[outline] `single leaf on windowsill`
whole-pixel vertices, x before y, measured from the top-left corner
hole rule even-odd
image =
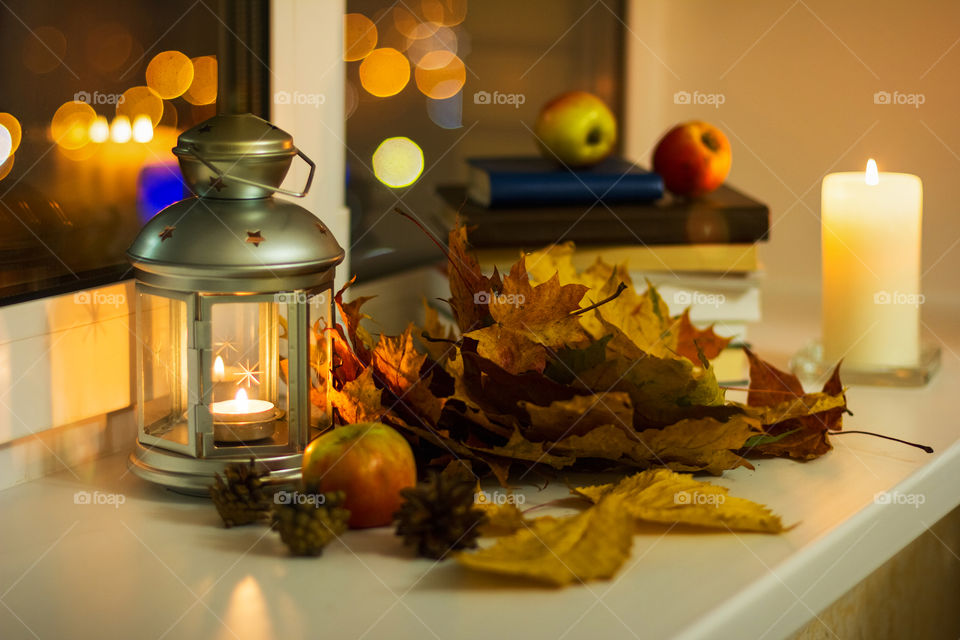
[[[778,533],[784,530],[781,519],[764,506],[746,499],[730,496],[727,488],[694,480],[691,475],[675,473],[664,469],[652,469],[625,478],[616,484],[610,484],[575,488],[570,492],[597,503],[612,496],[622,496],[622,507],[637,520],[662,523],[680,523],[714,528],[771,533]]]
[[[459,563],[471,569],[532,579],[556,586],[596,579],[607,579],[615,575],[630,555],[634,528],[633,517],[623,509],[624,496],[612,495],[600,500],[598,504],[576,515],[564,518],[541,517],[513,534],[499,539],[494,545],[469,553],[458,553],[455,557]]]

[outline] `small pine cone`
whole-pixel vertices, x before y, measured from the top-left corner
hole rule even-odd
[[[298,494],[309,499],[274,505],[273,512],[273,525],[278,531],[283,542],[294,556],[313,556],[320,555],[327,544],[347,530],[350,511],[342,507],[345,494],[341,491],[324,494]]]
[[[269,516],[270,501],[263,487],[263,474],[256,469],[255,461],[252,457],[248,464],[239,463],[227,465],[224,471],[224,478],[215,473],[215,484],[210,487],[210,495],[226,527],[240,526],[265,520]]]
[[[486,518],[485,514],[474,506],[475,478],[459,474],[438,474],[432,472],[427,481],[401,491],[405,501],[395,516],[398,521],[396,535],[404,537],[404,545],[416,547],[418,555],[442,560],[451,550],[475,548],[480,526]]]

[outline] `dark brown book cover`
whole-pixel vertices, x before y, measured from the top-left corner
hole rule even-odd
[[[537,247],[565,241],[588,245],[733,243],[750,243],[767,240],[769,232],[769,210],[767,206],[726,185],[709,194],[693,201],[668,196],[654,203],[606,205],[598,202],[594,205],[570,205],[488,209],[469,200],[463,185],[438,186],[437,192],[444,204],[442,215],[443,221],[451,227],[458,212],[469,227],[469,241],[473,247]]]

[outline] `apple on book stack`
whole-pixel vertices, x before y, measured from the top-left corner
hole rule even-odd
[[[762,275],[756,243],[767,240],[769,229],[769,208],[722,183],[729,169],[729,144],[721,132],[706,123],[693,122],[673,128],[663,139],[653,157],[656,174],[620,157],[608,157],[586,168],[573,168],[548,157],[469,158],[468,184],[441,186],[436,190],[442,202],[441,219],[451,229],[458,218],[468,227],[468,239],[484,271],[506,271],[524,253],[567,242],[575,243],[574,266],[581,271],[601,258],[608,264],[627,264],[634,286],[643,291],[649,279],[675,314],[689,306],[691,319],[699,328],[714,324],[717,334],[734,338],[730,347],[713,362],[717,378],[726,384],[746,380],[746,358],[742,348],[748,341],[748,325],[761,321],[760,279]],[[706,158],[699,176],[689,168],[689,146],[701,145],[703,155],[716,154],[717,158]],[[721,165],[709,175],[713,159]],[[689,194],[693,197],[677,197],[668,192]]]

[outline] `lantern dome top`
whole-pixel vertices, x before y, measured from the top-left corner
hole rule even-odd
[[[191,150],[199,151],[206,157],[213,159],[234,159],[242,157],[258,156],[293,155],[296,151],[292,136],[269,122],[252,114],[223,114],[212,117],[179,134],[177,147],[172,151],[177,155],[181,155]]]
[[[294,290],[332,284],[334,267],[344,259],[344,251],[326,226],[306,209],[292,202],[272,198],[275,192],[301,197],[308,192],[316,165],[294,146],[292,136],[253,114],[217,115],[182,133],[173,152],[178,158],[186,183],[197,196],[171,204],[147,222],[126,253],[139,281],[169,289],[212,292],[263,293]],[[295,156],[300,156],[311,168],[302,192],[287,191],[280,186]]]
[[[314,287],[332,278],[334,267],[344,259],[344,251],[325,224],[307,210],[292,202],[270,198],[238,200],[192,197],[169,206],[147,222],[126,253],[137,278],[146,283],[166,288],[219,292],[269,292]]]

